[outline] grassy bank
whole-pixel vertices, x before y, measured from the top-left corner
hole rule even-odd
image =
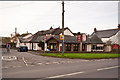
[[[93,53],[88,53],[90,54],[86,53],[64,53],[64,56],[61,55],[63,54],[58,53],[60,54],[54,53],[44,53],[46,54],[41,54],[39,55],[46,56],[56,57],[63,58],[69,58],[76,59],[74,58],[79,59],[97,59],[110,58],[115,58],[120,57],[120,54],[115,54],[103,53],[99,54],[101,53],[95,53],[97,54]]]

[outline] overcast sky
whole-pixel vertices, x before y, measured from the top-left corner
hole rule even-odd
[[[38,31],[43,30],[49,29],[52,25],[54,29],[60,26],[62,29],[62,6],[61,1],[0,1],[0,36],[10,36],[10,34],[14,32],[15,27],[17,27],[17,29],[18,33],[23,34],[21,33],[26,33],[27,31],[34,34],[35,33]],[[106,29],[117,28],[118,20],[118,1],[88,1],[65,1],[65,27],[69,27],[70,28],[72,32],[81,32],[90,34],[94,31],[93,30],[95,26],[98,30]]]

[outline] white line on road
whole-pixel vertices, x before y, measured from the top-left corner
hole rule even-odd
[[[23,61],[24,62],[27,67],[28,65],[26,61],[25,61],[24,57],[22,57]]]
[[[74,75],[83,73],[85,72],[77,72],[73,73],[61,75],[49,77],[47,78],[57,78],[61,77]]]
[[[111,67],[103,68],[97,69],[98,71],[107,69],[118,68],[120,66],[115,66]]]

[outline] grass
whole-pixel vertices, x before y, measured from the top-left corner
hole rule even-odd
[[[46,56],[57,57],[61,58],[65,58],[78,59],[99,59],[112,58],[116,58],[120,57],[120,54],[112,53],[114,54],[108,53],[100,53],[102,54],[98,53],[94,54],[96,53],[64,53],[64,56],[61,55],[63,54],[58,53],[60,54],[54,53],[44,53],[46,54],[41,54],[39,55]]]

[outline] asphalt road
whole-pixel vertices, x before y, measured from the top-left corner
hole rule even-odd
[[[3,64],[2,65],[2,77],[5,78],[35,78],[45,79],[64,78],[118,78],[119,74],[118,73],[118,59],[98,59],[94,60],[76,59],[64,59],[60,58],[46,57],[35,55],[30,52],[18,52],[15,50],[11,50],[11,52],[9,53],[5,53],[5,51],[3,48],[4,54],[3,52],[2,56],[15,56],[18,58],[15,60],[2,60]]]

